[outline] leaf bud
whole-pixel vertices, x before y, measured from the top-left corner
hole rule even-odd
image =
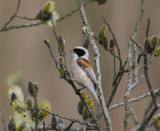
[[[44,12],[44,10],[43,9],[39,9],[36,14],[36,18],[40,20],[43,20]]]
[[[84,38],[84,43],[83,47],[87,49],[88,49],[90,43],[90,39],[89,35],[85,35]]]
[[[82,113],[84,106],[83,102],[80,100],[77,105],[77,109],[78,113],[82,115]]]
[[[82,113],[83,119],[84,121],[88,119],[89,117],[90,119],[90,114],[86,108],[87,107],[84,107]]]
[[[59,69],[62,71],[66,70],[65,69],[65,61],[63,57],[59,56],[58,65],[59,63]]]
[[[30,110],[33,108],[33,102],[32,98],[28,97],[26,101],[27,109]]]
[[[64,48],[66,47],[64,47],[65,41],[62,35],[58,35],[58,42],[59,46],[58,44],[59,55],[62,56],[65,54]]]
[[[158,37],[157,35],[153,35],[151,38],[151,46],[154,50],[155,48],[157,43]]]
[[[87,33],[87,27],[85,25],[82,29],[82,32],[85,36]]]
[[[37,94],[38,91],[38,87],[39,89],[37,81],[35,84],[34,82],[34,86]]]
[[[111,39],[110,42],[110,50],[113,51],[114,49],[115,44],[115,40],[113,39]]]
[[[108,50],[108,39],[106,35],[103,37],[103,39],[102,44],[105,50]]]
[[[82,96],[85,100],[86,99],[88,95],[85,91],[83,93],[82,91]]]
[[[100,28],[99,34],[99,38],[103,38],[107,31],[107,27],[104,25],[103,24]]]
[[[16,127],[14,123],[14,120],[12,116],[9,116],[8,120],[9,119],[8,127],[8,131],[16,131]]]
[[[28,82],[28,90],[29,94],[33,97],[36,97],[36,91],[34,86],[32,82]]]
[[[45,37],[44,42],[49,48],[50,44],[50,43],[47,37],[46,39]]]

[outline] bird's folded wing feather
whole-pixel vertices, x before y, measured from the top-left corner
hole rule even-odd
[[[99,83],[97,80],[94,72],[92,66],[88,60],[82,58],[78,58],[80,59],[77,59],[77,62],[79,65],[86,73],[91,80],[96,86],[98,89]]]

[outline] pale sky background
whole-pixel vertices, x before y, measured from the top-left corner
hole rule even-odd
[[[24,91],[27,91],[27,85],[28,81],[37,82],[39,85],[38,99],[44,98],[49,100],[52,106],[52,112],[62,114],[60,115],[68,116],[82,120],[81,116],[77,112],[76,106],[79,99],[75,94],[71,86],[63,80],[59,78],[59,74],[50,56],[49,50],[47,48],[43,43],[44,38],[47,37],[52,44],[54,54],[57,56],[57,48],[55,39],[51,28],[46,25],[40,25],[40,26],[29,28],[17,29],[6,32],[0,32],[0,97],[1,101],[0,102],[3,108],[5,117],[7,121],[8,116],[13,114],[13,109],[9,104],[9,100],[7,94],[8,87],[6,83],[6,80],[9,75],[18,71],[22,71],[23,81],[23,87]],[[116,37],[121,50],[123,61],[127,58],[127,50],[128,46],[127,43],[130,37],[134,33],[135,24],[139,15],[141,0],[108,0],[108,2],[102,5],[98,5],[97,3],[90,3],[86,8],[86,14],[92,31],[98,34],[99,29],[104,23],[101,17],[104,17],[111,26]],[[56,26],[57,33],[63,35],[66,42],[65,49],[67,53],[66,58],[69,71],[71,64],[71,53],[68,51],[76,46],[82,45],[83,37],[81,30],[83,26],[79,11],[64,20],[57,23]],[[147,19],[150,18],[151,22],[149,36],[160,33],[160,0],[145,0],[145,11],[140,30],[137,37],[137,41],[143,45],[147,23]],[[105,99],[107,101],[110,95],[113,77],[113,60],[111,54],[104,51],[102,47],[98,45],[101,55],[100,59],[101,61],[102,83]],[[19,12],[20,15],[31,17],[35,17],[37,10],[42,8],[46,0],[22,0]],[[2,26],[10,17],[16,9],[17,0],[0,0],[0,26]],[[114,131],[123,130],[124,111],[124,107],[120,107],[109,112],[111,118]],[[160,58],[155,58],[155,60],[150,68],[149,75],[153,88],[155,89],[160,87],[160,69],[159,71],[160,62]],[[56,9],[61,16],[62,16],[74,9],[78,8],[76,0],[55,0],[56,4]],[[130,105],[135,109],[135,113],[141,123],[144,112],[150,101],[150,96],[141,101]],[[123,101],[124,94],[127,87],[127,74],[122,79],[122,80],[116,93],[116,95],[112,103],[113,104]],[[144,79],[141,84],[133,91],[131,97],[135,97],[147,92],[149,91]],[[25,24],[33,22],[31,21],[27,21],[16,18],[11,24]],[[89,50],[90,52],[90,60],[94,66],[93,53],[90,46]],[[130,119],[130,130],[134,127],[133,121]],[[107,32],[108,37],[111,38],[110,32]],[[1,118],[0,120],[0,126],[2,123]],[[28,93],[24,96],[27,97]]]

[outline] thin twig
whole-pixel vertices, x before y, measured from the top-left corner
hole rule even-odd
[[[40,22],[33,23],[27,24],[26,24],[12,25],[8,27],[2,28],[0,28],[0,32],[8,31],[14,29],[26,28],[40,25],[45,24],[45,23],[40,21]]]
[[[72,121],[66,129],[66,131],[70,130],[70,129],[75,122]]]
[[[136,125],[140,124],[139,123],[134,111],[132,107],[131,110],[130,108],[132,118],[135,124]]]
[[[39,20],[36,18],[31,18],[19,15],[20,14],[15,14],[16,17],[27,20]]]
[[[133,46],[133,51],[134,59],[133,63],[134,71],[134,83],[137,83],[138,81],[138,63],[137,65],[138,59],[138,54],[136,46],[139,46],[140,49],[140,46],[136,43],[134,41]],[[137,38],[136,37],[140,28],[140,26],[144,13],[144,0],[141,0],[141,5],[139,17],[136,23],[136,25],[134,33],[132,37],[131,37],[133,40]]]
[[[113,59],[114,67],[114,79],[116,76],[116,57],[113,55]],[[112,54],[114,54],[115,54],[113,50]]]
[[[79,11],[79,8],[75,9],[65,15],[59,18],[61,19],[58,20],[56,21],[61,21],[68,17],[73,15],[75,13]]]
[[[56,67],[58,67],[58,63],[53,53],[52,49],[50,45],[50,42],[47,46],[50,52],[52,58],[55,63]]]
[[[43,120],[43,130],[46,131],[46,130],[45,127],[46,129],[45,123]]]
[[[139,79],[137,80],[139,81],[134,82],[131,86],[131,90],[132,90],[141,82],[144,77],[144,72]],[[137,68],[138,70],[140,69],[138,68]]]
[[[145,53],[144,56],[144,66],[145,64],[144,68],[144,72],[146,80],[146,82],[148,86],[150,93],[151,91],[151,96],[153,100],[155,107],[157,107],[157,104],[155,100],[155,97],[152,86],[151,87],[151,83],[148,75],[148,65],[147,67],[148,64],[147,53]],[[148,21],[146,33],[145,47],[145,52],[147,51],[148,45],[148,41],[147,41],[149,30],[150,23],[150,19],[148,19]]]
[[[114,79],[112,83],[112,89],[111,94],[107,103],[107,107],[109,107],[114,97],[117,90],[119,84],[122,78],[124,73],[129,71],[127,70],[126,72],[124,69],[126,65],[124,65],[120,71],[119,69],[119,71]]]
[[[144,14],[144,1],[146,0],[141,0],[141,5],[139,17],[136,23],[136,27],[134,32],[133,37],[135,39],[137,35],[140,28],[140,24],[142,20],[142,18]]]
[[[141,0],[141,5],[139,17],[136,23],[136,27],[134,33],[132,37],[134,39],[136,39],[136,37],[140,28],[140,26],[144,13],[144,0]],[[137,49],[135,43],[133,43],[133,50],[134,60],[133,64],[134,68],[134,82],[137,82],[138,80],[138,69],[137,71],[138,64],[137,66],[138,54]]]
[[[34,98],[35,108],[36,112],[35,115],[36,120],[35,121],[35,131],[38,131],[38,114],[39,110],[37,102],[37,94]]]
[[[104,17],[103,19],[105,23],[108,27],[110,32],[111,33],[113,38],[115,42],[116,47],[118,52],[118,55],[120,59],[119,58],[120,66],[121,68],[122,66],[122,61],[120,49],[118,45],[118,43],[114,34],[112,30],[110,25],[109,25],[105,19]]]
[[[10,18],[4,25],[2,28],[2,29],[7,27],[7,26],[16,16],[16,15],[18,12],[20,5],[21,0],[18,0],[17,7],[15,12]]]
[[[119,56],[118,56],[114,53],[112,52],[114,51],[107,50],[112,54],[110,55],[114,55],[112,56],[116,58],[119,60],[120,60]]]
[[[154,105],[154,99],[156,99],[157,96],[157,94],[156,94],[154,99],[153,98],[149,105],[144,114],[143,120],[138,129],[138,131],[141,131],[144,130],[154,114],[156,112],[159,107],[159,105],[156,106],[154,106],[153,110],[151,112],[149,115],[148,114],[153,105]],[[148,117],[147,117],[148,116]]]
[[[146,120],[145,124],[147,125],[148,124],[155,113],[160,107],[158,104],[156,108],[155,106],[154,108],[149,115]]]
[[[59,20],[56,21],[61,21],[66,18],[73,15],[75,13],[79,11],[81,9],[78,8],[73,10],[72,11],[61,17],[60,18]],[[88,6],[86,5],[88,4],[93,0],[87,0],[84,4],[84,6]]]
[[[69,117],[63,116],[59,114],[53,113],[49,111],[42,108],[39,108],[39,110],[42,110],[49,114],[56,116],[60,118],[62,118],[68,120],[72,122],[82,124],[80,125],[85,125],[91,127],[96,127],[94,125],[89,123],[83,122],[77,119],[74,119]]]
[[[144,50],[140,44],[132,37],[130,37],[131,41],[135,43],[137,47],[141,50],[142,53],[144,53]]]
[[[120,80],[121,80],[124,73],[123,71],[125,67],[123,67],[123,65],[121,55],[120,49],[118,45],[118,43],[114,34],[112,30],[110,25],[109,25],[105,19],[104,17],[103,19],[105,23],[108,27],[110,32],[111,33],[113,38],[115,42],[116,47],[118,52],[118,57],[114,55],[116,54],[112,54],[112,51],[111,54],[113,55],[119,60],[120,66],[119,65],[119,70],[116,76],[114,76],[114,79],[112,85],[112,89],[111,94],[107,103],[107,107],[109,107],[109,105],[110,105],[117,90],[117,88],[119,84]]]
[[[146,38],[148,38],[149,34],[150,22],[150,18],[148,18],[148,22],[146,32]]]
[[[139,64],[141,57],[145,54],[143,53],[142,53],[138,55],[137,64]]]

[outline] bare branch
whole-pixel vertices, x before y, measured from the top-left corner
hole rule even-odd
[[[111,52],[112,55],[118,59],[120,64],[118,73],[113,73],[117,75],[113,77],[115,78],[114,79],[112,84],[112,88],[111,95],[107,103],[107,107],[109,107],[109,105],[110,105],[117,90],[117,88],[121,79],[122,79],[122,77],[125,72],[124,70],[125,66],[123,66],[122,61],[120,49],[118,45],[118,43],[114,34],[112,30],[110,25],[109,25],[105,19],[104,17],[103,19],[105,23],[109,29],[110,33],[111,33],[113,38],[115,42],[116,47],[118,52],[118,56],[117,56]]]
[[[125,70],[124,69],[126,65],[125,63],[121,70],[119,70],[119,71],[114,79],[112,83],[112,89],[111,94],[107,103],[107,107],[109,107],[112,101],[117,90],[119,84],[122,78],[124,73],[128,72],[128,69],[127,71]]]
[[[131,90],[132,90],[141,82],[144,77],[144,72],[139,79],[137,80],[139,81],[134,82],[131,86]],[[137,69],[139,70],[139,66]]]
[[[44,41],[44,42],[47,46],[50,52],[52,58],[55,63],[57,69],[58,66],[58,63],[54,55],[51,47],[48,39],[46,37]]]
[[[138,42],[132,37],[130,37],[131,41],[135,43],[137,47],[141,50],[142,53],[144,53],[144,50]]]
[[[118,43],[114,34],[112,30],[110,25],[109,25],[105,19],[104,17],[103,19],[105,23],[108,27],[110,32],[111,33],[113,38],[115,42],[116,47],[118,52],[118,55],[120,59],[119,58],[120,66],[121,68],[122,66],[122,61],[120,49],[118,45]]]
[[[128,100],[130,103],[138,101],[140,101],[140,100],[145,98],[151,95],[149,91],[148,93],[146,93],[140,96],[135,98],[131,98]],[[111,110],[121,106],[124,106],[124,102],[120,102],[120,103],[115,104],[109,107],[108,110]],[[155,94],[159,94],[160,92],[160,88],[159,88],[155,90],[154,91]]]
[[[124,97],[125,111],[124,127],[124,131],[128,131],[129,129],[128,128],[129,122],[130,110],[129,101],[128,101],[131,94],[132,79],[132,61],[131,57],[132,59],[131,50],[131,44],[133,43],[129,42],[128,43],[128,88],[126,90],[125,96]]]
[[[131,103],[139,101],[149,96],[150,96],[150,92],[149,92],[147,93],[146,93],[138,97],[132,98],[131,97],[128,101]],[[121,102],[110,106],[108,109],[109,111],[113,109],[115,109],[119,107],[124,106],[124,102]],[[155,90],[154,91],[155,94],[159,94],[160,92],[160,88],[159,88]],[[102,114],[104,112],[101,111],[97,116],[98,119]]]
[[[38,22],[34,23],[26,24],[12,25],[8,27],[2,28],[0,28],[0,32],[7,31],[14,29],[26,28],[40,25],[45,24],[44,22]]]
[[[148,38],[149,34],[150,23],[150,19],[149,17],[148,22],[146,32],[146,38]]]

